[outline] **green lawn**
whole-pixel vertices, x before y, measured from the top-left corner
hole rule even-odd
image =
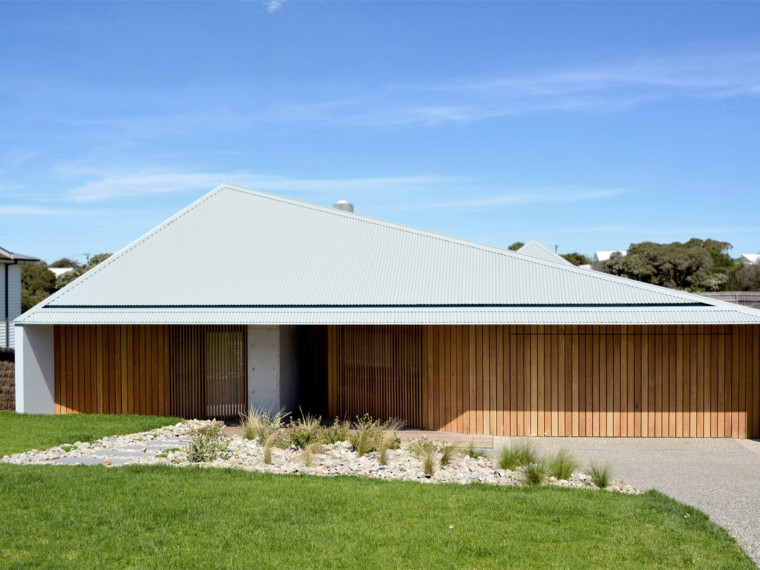
[[[0,526],[0,566],[151,567],[327,567],[412,568],[579,567],[703,567],[754,568],[725,530],[711,523],[704,514],[652,491],[641,496],[551,488],[507,488],[388,482],[367,479],[269,475],[230,470],[135,466],[123,468],[87,467],[31,467],[0,465],[0,504],[6,524]]]
[[[36,449],[45,449],[65,443],[93,441],[106,436],[139,432],[179,422],[180,418],[130,415],[97,415],[71,414],[54,416],[17,414],[13,412],[0,412],[0,456]]]

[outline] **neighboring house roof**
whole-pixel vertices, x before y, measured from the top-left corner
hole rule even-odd
[[[624,256],[627,255],[627,251],[595,251],[592,261],[595,263],[602,262],[606,261],[610,259],[613,253],[620,253]]]
[[[572,265],[571,263],[556,253],[551,251],[542,244],[536,240],[532,240],[517,250],[517,252],[542,260]]]
[[[747,253],[749,254],[742,254],[740,260],[742,262],[746,264],[756,264],[760,263],[760,254]]]
[[[21,316],[16,323],[42,324],[67,323],[228,323],[251,324],[429,323],[444,324],[488,323],[499,324],[701,324],[760,323],[760,312],[722,302],[504,250],[346,212],[225,184],[220,186]]]
[[[27,261],[32,262],[39,261],[39,259],[34,257],[22,254],[10,252],[10,251],[0,247],[0,263],[13,263]]]
[[[48,270],[52,272],[56,277],[70,272],[74,269],[70,267],[61,268],[57,267],[48,267]]]

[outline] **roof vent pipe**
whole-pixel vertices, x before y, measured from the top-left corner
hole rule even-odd
[[[343,210],[349,212],[354,212],[354,205],[346,200],[340,200],[332,205],[334,209]]]

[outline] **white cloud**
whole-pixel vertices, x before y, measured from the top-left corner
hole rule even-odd
[[[268,174],[239,171],[235,172],[177,172],[145,171],[132,174],[117,172],[98,173],[88,168],[66,167],[58,170],[69,177],[83,177],[91,179],[67,191],[66,199],[76,202],[98,202],[127,197],[172,193],[208,191],[225,182],[264,191],[279,192],[329,194],[330,199],[337,199],[337,193],[375,192],[390,189],[411,189],[439,184],[449,179],[432,176],[399,176],[338,179],[332,178],[294,178]]]
[[[280,9],[284,5],[284,0],[269,0],[265,2],[265,6],[268,13],[272,13]]]

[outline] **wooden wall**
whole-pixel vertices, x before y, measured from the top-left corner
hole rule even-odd
[[[633,437],[760,437],[760,326],[427,326],[420,327],[422,368],[419,377],[421,391],[403,395],[407,401],[420,393],[422,417],[409,424],[429,429],[464,433],[502,435]],[[369,346],[375,342],[371,326],[359,334],[358,327],[330,327],[330,409],[340,413],[349,385],[354,394],[362,392],[365,380],[360,371],[347,374],[341,350],[333,343],[345,343],[347,337],[356,336],[348,342]],[[351,407],[352,413],[359,413],[367,400],[360,400]],[[373,392],[373,398],[395,398],[391,392]],[[417,379],[406,378],[407,385],[416,385]],[[385,402],[383,411],[393,407]]]
[[[55,413],[100,413],[174,415],[191,418],[234,417],[247,410],[247,392],[245,327],[214,326],[210,327],[157,325],[149,326],[87,325],[69,326],[55,326]]]
[[[330,326],[328,331],[328,408],[330,417],[343,417],[350,418],[367,413],[376,418],[404,418],[408,427],[423,428],[422,400],[422,328],[413,326]]]

